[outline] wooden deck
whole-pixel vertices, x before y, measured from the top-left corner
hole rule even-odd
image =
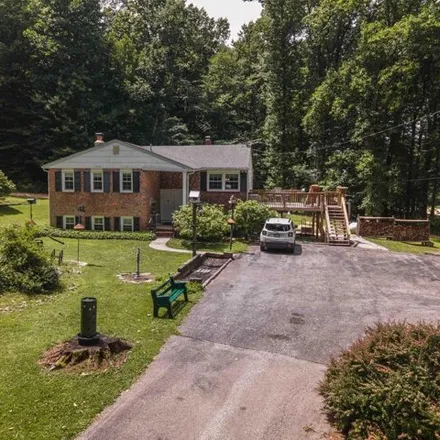
[[[326,205],[340,205],[341,201],[341,194],[338,192],[308,192],[288,190],[274,191],[276,190],[252,190],[249,195],[249,200],[255,200],[281,213],[286,212],[304,211],[305,212],[324,212]]]

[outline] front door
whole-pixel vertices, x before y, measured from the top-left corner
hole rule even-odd
[[[182,193],[182,189],[160,189],[160,217],[162,223],[172,223],[172,213],[176,210],[182,205],[183,201]]]

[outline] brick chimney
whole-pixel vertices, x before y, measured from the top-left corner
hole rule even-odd
[[[102,133],[97,133],[95,134],[96,138],[96,141],[95,139],[94,145],[97,146],[102,145],[104,142],[104,134]]]
[[[205,145],[212,145],[212,141],[210,136],[206,136],[204,142]]]

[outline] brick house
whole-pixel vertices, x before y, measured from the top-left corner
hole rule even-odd
[[[244,145],[212,145],[210,138],[206,138],[204,145],[184,146],[140,146],[117,140],[104,142],[101,134],[97,134],[97,139],[94,147],[44,165],[43,169],[48,172],[48,179],[50,214],[50,225],[60,228],[71,228],[78,222],[85,224],[86,229],[99,230],[147,230],[154,219],[162,224],[172,223],[172,213],[182,205],[188,203],[189,190],[200,190],[202,202],[222,204],[226,206],[231,196],[245,200],[252,187],[252,158],[250,148]]]

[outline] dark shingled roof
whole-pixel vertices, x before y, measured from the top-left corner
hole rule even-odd
[[[242,143],[237,145],[203,145],[181,146],[146,146],[141,148],[151,151],[166,158],[173,160],[194,169],[235,169],[248,170],[251,159],[251,149]]]

